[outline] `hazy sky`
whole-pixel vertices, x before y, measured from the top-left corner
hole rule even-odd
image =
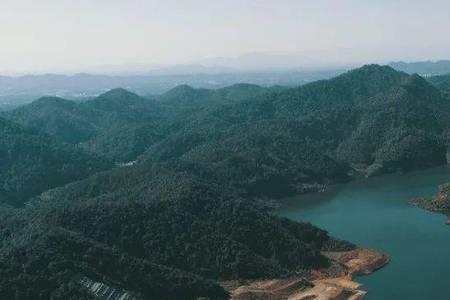
[[[93,66],[127,64],[180,64],[217,56],[236,56],[250,52],[301,52],[315,60],[322,58],[327,61],[364,62],[380,62],[402,59],[406,60],[450,58],[450,0],[444,0],[235,0],[51,0],[0,0],[0,72],[11,71],[39,72],[65,70],[83,70]]]

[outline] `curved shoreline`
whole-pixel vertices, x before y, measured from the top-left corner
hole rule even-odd
[[[445,183],[447,184],[442,184],[438,186],[438,193],[430,197],[424,197],[414,198],[409,201],[410,204],[417,207],[436,213],[439,213],[448,216],[447,225],[450,225],[450,183]]]
[[[359,300],[363,299],[367,292],[363,289],[361,284],[353,281],[353,278],[358,275],[369,274],[383,267],[389,263],[389,258],[385,255],[377,251],[361,248],[357,248],[353,250],[340,252],[323,252],[323,255],[329,258],[332,263],[329,268],[318,270],[313,270],[303,277],[280,278],[265,280],[260,280],[248,281],[244,283],[224,282],[223,285],[230,293],[233,300],[277,300],[281,299],[294,300]]]

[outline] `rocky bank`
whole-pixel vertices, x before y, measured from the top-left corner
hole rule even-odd
[[[430,198],[416,198],[411,200],[412,204],[425,209],[435,212],[439,212],[449,214],[450,212],[450,183],[439,185],[439,189],[438,193]]]
[[[223,286],[229,290],[231,294],[231,299],[238,300],[279,300],[283,299],[290,300],[358,300],[363,299],[367,292],[363,290],[360,284],[353,281],[353,276],[364,274],[369,274],[384,266],[389,262],[389,258],[385,255],[377,251],[359,248],[350,251],[336,252],[324,252],[323,254],[331,260],[331,265],[326,269],[311,271],[301,276],[281,279],[260,280],[243,282],[224,282]]]

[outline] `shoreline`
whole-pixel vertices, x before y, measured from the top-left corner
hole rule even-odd
[[[347,181],[318,184],[320,183],[310,184],[301,188],[299,192],[290,194],[277,198],[270,199],[270,203],[276,212],[287,203],[292,200],[298,200],[299,197],[313,196],[322,195],[328,193],[332,193],[344,187],[354,184],[362,183],[377,180],[384,177],[393,176],[400,174],[405,175],[430,171],[442,168],[450,169],[450,161],[449,163],[430,167],[416,169],[405,172],[394,172],[396,171],[381,173],[366,177],[364,172],[353,167],[353,173]],[[415,198],[409,201],[412,205],[419,206],[412,200],[421,200],[426,198]],[[450,207],[448,212],[450,215]]]
[[[436,213],[442,214],[448,217],[447,225],[450,225],[450,183],[445,183],[447,184],[442,184],[438,186],[438,193],[430,197],[422,197],[414,198],[409,201],[410,204],[419,208],[427,210]]]
[[[282,299],[291,300],[362,300],[368,292],[363,289],[361,284],[353,281],[354,277],[361,275],[368,275],[386,266],[389,262],[389,258],[385,255],[378,251],[361,248],[356,248],[352,250],[339,252],[323,252],[323,255],[330,259],[331,264],[327,269],[313,270],[309,271],[305,276],[299,276],[287,278],[279,278],[263,280],[257,280],[242,282],[223,282],[222,284],[230,293],[232,300],[278,300]]]

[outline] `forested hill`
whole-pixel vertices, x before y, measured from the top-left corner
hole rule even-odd
[[[135,164],[113,168],[45,192],[28,201],[23,209],[0,206],[0,299],[92,299],[78,280],[81,276],[150,299],[193,299],[200,296],[223,300],[229,296],[218,284],[218,280],[265,278],[299,275],[304,271],[324,267],[329,263],[320,251],[354,248],[351,244],[335,240],[326,233],[310,224],[296,223],[273,215],[268,199],[322,189],[330,184],[347,181],[361,173],[365,175],[419,169],[446,163],[446,136],[450,122],[446,99],[440,91],[418,76],[398,72],[388,67],[372,65],[352,71],[330,80],[317,82],[296,88],[264,88],[244,84],[218,90],[194,89],[185,85],[152,99],[145,99],[121,89],[111,91],[89,102],[78,104],[55,98],[47,98],[3,115],[10,120],[4,123],[30,133],[30,141],[37,135],[51,140],[51,145],[103,155],[118,162],[137,160]],[[24,168],[34,165],[26,153],[19,161]],[[79,166],[89,165],[91,154],[86,154]],[[20,144],[21,139],[12,135],[8,145]],[[56,171],[71,169],[55,164]],[[42,191],[53,187],[41,185]],[[39,178],[52,178],[47,173]]]
[[[154,99],[146,99],[122,89],[113,90],[85,103],[78,103],[56,98],[45,98],[3,115],[8,119],[26,126],[41,130],[61,141],[73,144],[93,153],[122,163],[135,160],[161,162],[174,159],[205,166],[217,180],[231,183],[252,195],[282,196],[294,193],[320,189],[329,184],[348,180],[356,170],[368,175],[428,167],[445,163],[446,134],[449,123],[448,102],[437,89],[418,76],[405,74],[386,66],[369,65],[329,80],[320,81],[296,88],[264,88],[252,85],[241,84],[217,90],[197,89],[187,86],[180,86]]]
[[[450,94],[450,75],[440,75],[442,76],[437,76],[429,77],[427,80],[435,86],[445,92],[448,97]]]
[[[68,145],[60,144],[47,135],[39,133],[31,129],[27,129],[0,118],[0,203],[9,203],[13,205],[20,205],[31,197],[49,189],[77,180],[81,179],[100,171],[112,167],[107,160],[92,155]]]
[[[309,224],[295,223],[268,213],[268,207],[262,202],[243,199],[224,184],[204,179],[190,172],[191,167],[178,163],[156,165],[140,164],[132,167],[115,169],[46,193],[32,202],[19,214],[11,216],[8,212],[0,222],[2,230],[0,256],[0,295],[9,297],[19,293],[21,299],[69,299],[70,295],[82,291],[75,279],[83,276],[144,295],[146,299],[194,299],[197,295],[213,299],[224,299],[228,296],[219,285],[210,280],[231,279],[270,278],[291,275],[305,270],[327,266],[329,261],[320,254],[320,250],[335,249],[352,249],[352,245],[334,240],[325,232]]]
[[[208,166],[220,181],[235,183],[252,194],[262,194],[277,196],[319,188],[323,185],[348,179],[348,175],[355,169],[362,170],[367,174],[408,170],[433,166],[446,163],[444,134],[448,125],[448,119],[439,110],[446,102],[438,91],[421,78],[400,73],[388,67],[367,66],[327,81],[321,81],[297,88],[274,91],[246,100],[221,106],[205,114],[195,115],[182,127],[178,127],[164,139],[150,148],[141,159],[156,161],[172,160],[175,156],[184,161]]]
[[[159,141],[167,134],[166,129],[174,123],[184,122],[184,115],[190,115],[210,107],[241,100],[264,93],[267,89],[252,85],[241,84],[217,90],[195,89],[188,86],[180,86],[156,98],[147,99],[122,89],[114,89],[90,101],[80,103],[53,97],[44,97],[30,104],[9,112],[3,113],[3,117],[27,127],[33,128],[51,135],[59,141],[76,145],[94,153],[118,162],[126,162],[134,160],[150,146]]]
[[[114,89],[88,102],[77,103],[63,99],[46,97],[10,112],[4,114],[4,117],[25,126],[37,129],[55,137],[59,141],[78,145],[89,151],[116,161],[124,162],[132,160],[145,150],[147,146],[160,139],[161,131],[158,125],[162,114],[151,101],[123,89]]]

